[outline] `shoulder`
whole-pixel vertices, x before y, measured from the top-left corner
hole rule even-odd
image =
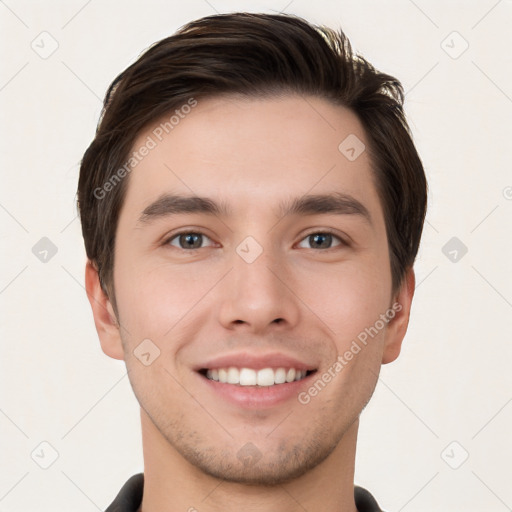
[[[119,492],[114,500],[105,512],[136,512],[140,506],[142,499],[144,480],[144,476],[142,472],[134,475],[128,479]]]
[[[376,500],[371,493],[367,490],[356,485],[354,489],[355,501],[358,512],[386,512],[381,509]]]

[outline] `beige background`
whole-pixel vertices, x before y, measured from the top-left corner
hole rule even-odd
[[[143,469],[138,410],[122,362],[109,359],[101,352],[83,286],[85,255],[74,200],[80,158],[92,138],[106,88],[116,74],[132,62],[143,49],[194,18],[235,10],[289,12],[345,30],[353,45],[379,69],[399,77],[407,91],[406,109],[430,185],[429,212],[416,268],[418,285],[409,329],[399,361],[384,367],[372,402],[362,414],[355,482],[368,488],[386,510],[412,512],[436,511],[499,512],[511,509],[512,345],[509,338],[512,325],[511,224],[512,216],[511,127],[512,109],[511,0],[452,1],[402,0],[385,1],[272,0],[259,2],[214,0],[121,2],[94,0],[45,1],[7,0],[0,2],[0,87],[1,229],[0,304],[2,311],[0,373],[0,437],[2,441],[0,484],[0,511],[83,511],[104,510],[129,476]],[[43,263],[31,250],[43,236],[51,240],[58,252]],[[455,262],[444,245],[456,236],[469,250]]]

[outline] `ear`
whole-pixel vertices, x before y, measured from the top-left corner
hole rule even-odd
[[[406,333],[409,321],[411,305],[415,288],[415,275],[413,269],[409,268],[404,277],[402,284],[395,297],[391,306],[393,311],[395,311],[395,316],[389,322],[386,329],[386,333],[382,364],[386,364],[395,361],[400,353],[403,339]]]
[[[108,297],[103,290],[100,283],[98,272],[90,260],[88,260],[86,265],[85,274],[85,285],[87,294],[92,310],[95,324],[103,352],[107,355],[115,359],[124,359],[124,355],[120,333],[120,328],[111,303]]]

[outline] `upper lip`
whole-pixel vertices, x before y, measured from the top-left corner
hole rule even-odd
[[[216,357],[195,367],[196,372],[197,370],[234,367],[241,368],[249,368],[257,370],[265,368],[294,368],[298,370],[314,370],[318,367],[282,353],[275,352],[257,355],[246,352],[238,352],[240,353],[227,354]]]

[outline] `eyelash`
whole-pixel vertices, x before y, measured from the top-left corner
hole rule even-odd
[[[338,247],[349,246],[346,240],[345,240],[333,231],[329,229],[313,231],[305,235],[300,241],[301,242],[313,235],[321,234],[322,235],[330,235],[338,240],[339,244],[329,248],[325,249],[318,249],[324,252],[329,251]],[[178,232],[167,238],[165,240],[162,245],[167,246],[175,239],[182,235],[192,234],[197,235],[201,235],[211,240],[207,235],[200,231],[184,230],[185,231]],[[171,246],[174,248],[186,252],[190,252],[205,248],[205,247],[186,249],[179,247]]]
[[[320,234],[323,235],[331,235],[335,239],[339,240],[339,244],[325,249],[319,249],[322,251],[327,251],[342,247],[345,247],[349,245],[345,239],[341,237],[332,230],[328,229],[324,229],[326,230],[314,231],[307,234],[302,238],[300,242],[304,241],[311,236]]]

